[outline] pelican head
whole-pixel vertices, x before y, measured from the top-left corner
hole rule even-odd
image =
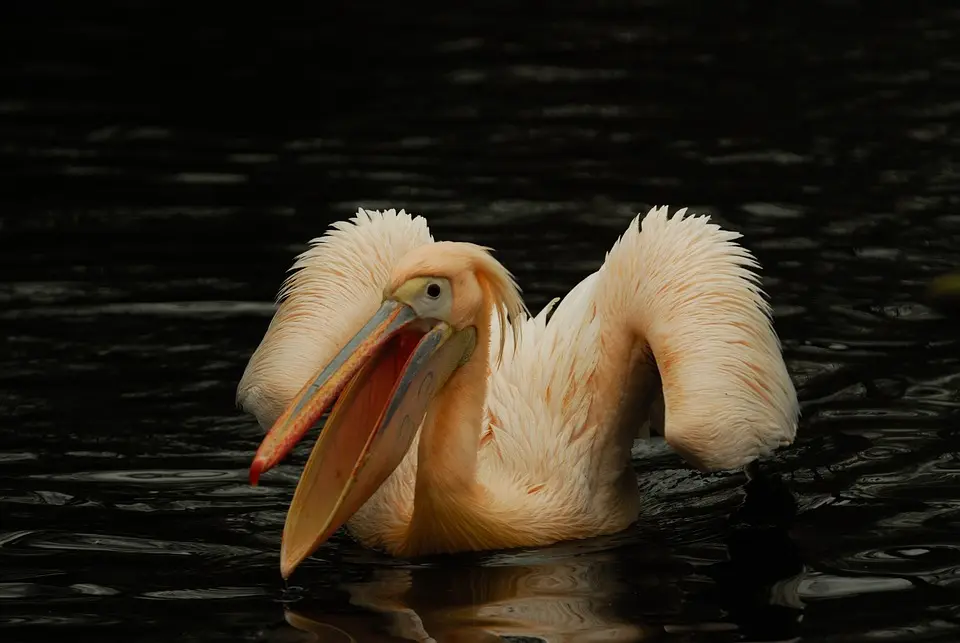
[[[336,400],[333,409],[304,469],[287,516],[281,557],[284,576],[343,525],[384,482],[406,455],[431,404],[452,375],[472,358],[479,341],[488,342],[491,315],[495,310],[503,326],[508,316],[525,310],[511,275],[483,248],[469,243],[437,242],[411,249],[396,265],[385,288],[382,305],[342,349],[307,382],[268,431],[249,470],[254,485],[260,474],[278,463]]]

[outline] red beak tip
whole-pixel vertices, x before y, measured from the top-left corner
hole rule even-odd
[[[264,470],[264,465],[261,460],[257,459],[252,464],[249,471],[249,483],[253,486],[257,486],[260,476]]]

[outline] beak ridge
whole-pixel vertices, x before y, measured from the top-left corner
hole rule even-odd
[[[305,384],[267,433],[257,451],[249,471],[249,483],[256,487],[261,474],[277,465],[293,448],[340,393],[372,353],[397,333],[417,318],[412,308],[392,300],[386,300],[381,307],[361,329],[326,366],[319,369],[314,378]]]

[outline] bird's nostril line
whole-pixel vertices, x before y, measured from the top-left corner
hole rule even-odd
[[[432,394],[434,386],[434,375],[432,372],[428,372],[425,376],[419,388],[418,396],[422,398],[426,395]]]

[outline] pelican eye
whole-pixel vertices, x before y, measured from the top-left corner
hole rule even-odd
[[[441,288],[439,284],[435,283],[430,283],[426,289],[426,295],[432,299],[436,299],[440,297],[441,293]]]

